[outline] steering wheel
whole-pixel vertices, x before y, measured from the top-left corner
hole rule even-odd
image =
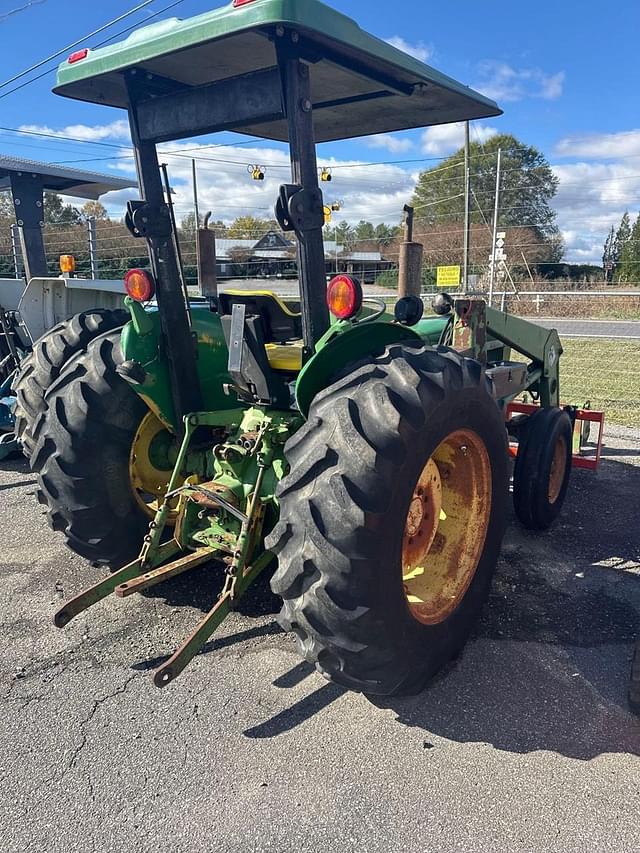
[[[387,308],[386,303],[381,298],[375,297],[363,297],[363,303],[374,303],[379,307],[374,313],[356,321],[361,325],[365,323],[372,322],[378,319],[386,312]]]

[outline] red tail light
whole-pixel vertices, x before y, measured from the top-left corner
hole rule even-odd
[[[362,305],[363,297],[362,288],[357,278],[342,274],[333,278],[328,285],[327,294],[327,304],[330,311],[336,318],[344,320],[349,319],[358,313]]]
[[[250,3],[255,2],[255,0],[233,0],[233,7],[236,8],[246,5]]]
[[[87,48],[83,48],[70,54],[67,61],[70,64],[80,61],[86,58],[88,54],[89,50]]]
[[[127,294],[136,301],[141,302],[146,302],[153,298],[155,291],[155,283],[153,278],[149,273],[141,269],[135,268],[127,271],[124,277],[124,284]]]

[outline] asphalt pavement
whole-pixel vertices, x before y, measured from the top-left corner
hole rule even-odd
[[[534,317],[526,318],[543,326],[556,329],[561,336],[570,337],[624,338],[640,340],[640,320],[605,320],[552,318]]]
[[[107,599],[60,632],[50,620],[60,601],[94,580],[97,574],[49,531],[34,496],[34,478],[22,461],[0,464],[2,655],[0,661],[0,850],[4,853],[149,852],[160,853],[356,851],[363,853],[559,851],[634,853],[640,848],[640,723],[627,709],[625,692],[633,641],[640,626],[640,548],[637,516],[640,481],[638,435],[608,436],[600,472],[576,471],[562,518],[548,534],[530,534],[511,523],[492,593],[475,635],[458,661],[419,696],[378,701],[331,686],[297,658],[293,642],[278,630],[273,615],[276,605],[263,584],[175,683],[159,692],[149,675],[214,600],[216,573],[206,567],[133,599]]]

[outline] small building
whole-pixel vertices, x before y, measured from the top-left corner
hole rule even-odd
[[[220,238],[216,240],[217,271],[219,279],[234,278],[297,278],[296,241],[277,231],[269,231],[257,240],[247,239]],[[339,272],[348,272],[357,276],[367,283],[374,283],[378,274],[393,267],[394,263],[384,258],[380,251],[358,252],[349,251],[347,247],[327,239],[324,243],[326,274],[330,275]]]

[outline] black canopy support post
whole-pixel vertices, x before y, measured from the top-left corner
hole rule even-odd
[[[321,194],[319,189],[309,67],[280,43],[278,54],[284,90],[285,110],[287,118],[293,183],[301,186],[306,192],[319,194],[321,207]],[[320,216],[319,225],[297,234],[298,240],[297,251],[305,358],[313,353],[316,343],[330,325],[326,300],[325,259],[322,226],[323,218]],[[295,36],[295,33],[284,34],[283,39]]]
[[[196,346],[191,331],[181,282],[180,271],[170,224],[170,215],[165,199],[155,142],[141,142],[138,131],[137,112],[138,99],[137,69],[129,69],[125,73],[129,102],[129,118],[139,186],[143,200],[154,215],[149,218],[155,221],[166,221],[168,227],[158,229],[156,234],[150,232],[146,235],[152,271],[156,281],[156,296],[159,310],[161,330],[161,344],[167,355],[170,374],[172,398],[179,432],[183,430],[183,418],[187,413],[202,411],[202,400],[196,365]]]
[[[26,280],[30,281],[32,277],[45,277],[49,274],[43,237],[44,215],[43,184],[41,175],[25,172],[18,172],[10,174],[10,181],[16,220],[18,227]]]

